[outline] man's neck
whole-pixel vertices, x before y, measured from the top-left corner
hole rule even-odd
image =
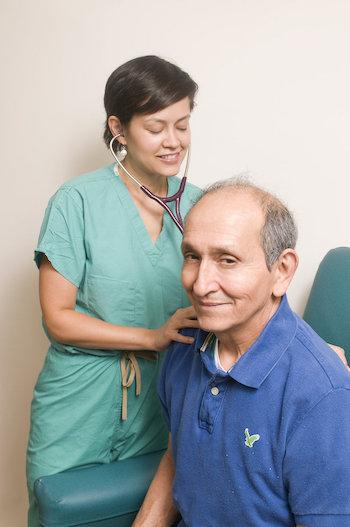
[[[267,308],[262,310],[257,313],[248,321],[240,327],[233,328],[226,332],[215,333],[219,341],[218,352],[221,365],[227,371],[232,368],[242,355],[249,349],[259,336],[269,321],[274,315],[278,309],[281,299],[277,297]]]

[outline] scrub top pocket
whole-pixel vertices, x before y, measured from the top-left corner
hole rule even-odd
[[[135,289],[131,282],[118,280],[106,277],[95,275],[90,275],[87,279],[86,295],[89,308],[97,317],[107,322],[119,325],[133,325],[135,321]]]

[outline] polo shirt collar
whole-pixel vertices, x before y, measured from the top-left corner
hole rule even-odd
[[[286,295],[284,295],[276,312],[266,325],[262,332],[252,345],[237,362],[231,370],[226,374],[222,372],[224,376],[229,376],[236,381],[249,387],[258,389],[271,372],[287,349],[292,339],[294,338],[297,327],[297,318],[290,308],[287,299]],[[208,333],[199,331],[196,341],[196,346],[201,353],[202,359],[209,372],[219,374],[214,363],[212,350],[215,339],[214,333]]]

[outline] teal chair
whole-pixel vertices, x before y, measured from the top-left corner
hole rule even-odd
[[[164,451],[160,451],[150,454],[102,465],[97,465],[71,470],[37,479],[34,486],[34,490],[39,506],[40,525],[44,527],[130,527],[143,501],[144,497],[156,471]]]
[[[350,247],[339,247],[328,252],[322,261],[315,277],[304,314],[304,319],[326,342],[340,346],[344,349],[349,365],[350,363]]]

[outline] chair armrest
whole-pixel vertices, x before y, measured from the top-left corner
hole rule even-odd
[[[110,525],[125,527],[131,524],[138,511],[163,455],[164,451],[157,452],[106,464],[96,465],[74,469],[53,475],[38,478],[34,485],[34,492],[38,501],[39,507],[40,522],[43,527],[68,527],[89,525],[90,527],[99,525],[104,526]]]

